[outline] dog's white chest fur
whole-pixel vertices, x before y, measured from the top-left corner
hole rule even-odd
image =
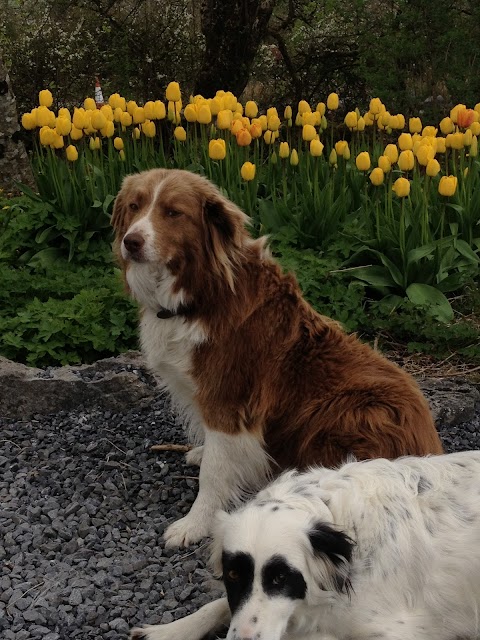
[[[194,400],[196,390],[191,373],[192,369],[192,361],[194,348],[206,340],[206,335],[196,322],[187,322],[181,317],[175,317],[167,319],[159,319],[153,310],[145,310],[140,325],[140,337],[142,351],[146,358],[149,369],[159,376],[161,382],[171,394],[174,403],[192,420],[199,413]]]

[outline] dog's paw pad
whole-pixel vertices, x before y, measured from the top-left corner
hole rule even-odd
[[[195,521],[187,515],[174,523],[168,527],[164,534],[165,545],[167,548],[186,547],[198,541],[207,536],[209,532],[207,527],[198,522]]]
[[[194,448],[187,452],[185,457],[187,465],[196,466],[200,466],[202,461],[203,453],[203,445]]]

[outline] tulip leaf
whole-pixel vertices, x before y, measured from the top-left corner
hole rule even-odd
[[[378,265],[371,265],[373,266],[357,267],[349,270],[350,274],[359,279],[366,282],[371,285],[377,287],[395,287],[395,283],[391,276],[389,271],[385,267]]]
[[[393,280],[398,286],[403,287],[404,285],[404,277],[396,265],[386,256],[382,253],[373,249],[372,252],[379,257],[383,265],[387,268],[390,273]]]
[[[469,260],[470,262],[477,263],[479,262],[479,258],[477,254],[473,250],[468,243],[461,239],[458,239],[456,243],[456,247],[459,253]]]
[[[406,289],[406,293],[410,301],[416,305],[426,307],[431,315],[440,321],[446,323],[453,320],[453,311],[449,302],[443,293],[436,288],[422,283],[413,283]]]

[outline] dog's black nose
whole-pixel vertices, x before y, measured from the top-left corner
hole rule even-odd
[[[124,237],[123,242],[127,250],[132,256],[139,255],[145,243],[145,239],[143,237],[140,233],[132,232],[134,233],[130,233]]]

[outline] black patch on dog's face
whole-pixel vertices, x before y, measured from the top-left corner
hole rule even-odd
[[[270,596],[282,596],[294,600],[301,600],[305,598],[307,588],[306,583],[301,572],[289,565],[285,558],[279,555],[275,555],[262,567],[262,587],[265,593]]]
[[[227,597],[232,616],[244,601],[248,599],[252,591],[254,574],[254,561],[250,554],[241,552],[235,553],[223,552],[222,556],[223,574],[223,579],[227,592]]]

